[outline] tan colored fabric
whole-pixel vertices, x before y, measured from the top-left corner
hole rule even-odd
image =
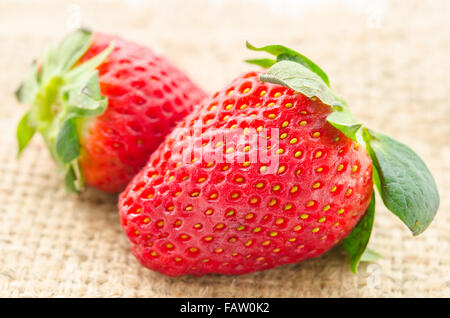
[[[450,214],[450,110],[449,105],[450,1],[302,1],[208,1],[33,1],[2,0],[0,6],[0,296],[47,296],[232,297],[357,297],[450,296]],[[345,98],[360,119],[410,145],[424,158],[435,176],[441,193],[441,210],[427,232],[414,238],[402,223],[378,203],[376,222],[370,246],[386,257],[377,264],[363,264],[357,277],[350,272],[345,253],[339,248],[317,259],[241,277],[218,276],[169,278],[143,268],[130,253],[127,240],[120,228],[115,198],[91,189],[80,196],[66,194],[61,179],[40,138],[35,138],[20,160],[16,160],[15,126],[25,109],[14,100],[13,93],[33,57],[39,56],[47,44],[60,38],[67,30],[77,8],[67,5],[80,2],[82,22],[96,29],[121,35],[138,41],[166,54],[208,91],[219,88],[238,74],[253,67],[243,64],[242,59],[257,56],[244,48],[246,38],[257,45],[279,43],[298,49],[315,60],[327,71],[336,90]]]

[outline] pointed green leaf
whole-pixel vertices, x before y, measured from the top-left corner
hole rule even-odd
[[[379,192],[385,206],[405,223],[415,236],[421,233],[430,225],[438,209],[440,201],[437,186],[433,177],[425,164],[414,151],[407,146],[387,136],[365,128],[363,135],[379,179]]]
[[[342,132],[348,137],[357,142],[357,134],[360,129],[362,125],[354,116],[347,107],[336,106],[331,114],[327,116],[327,121],[336,128]]]
[[[15,92],[16,97],[19,102],[28,104],[33,103],[37,93],[39,89],[38,68],[36,61],[33,61],[32,65],[24,81]]]
[[[36,127],[32,124],[31,115],[31,111],[28,111],[22,118],[19,123],[17,127],[17,131],[18,151],[18,155],[20,155],[23,150],[28,144],[34,135],[36,131]]]
[[[368,207],[365,215],[353,230],[342,242],[343,247],[346,249],[350,257],[350,264],[352,272],[356,274],[358,265],[365,251],[370,238],[371,233],[373,225],[375,210],[375,197],[372,193],[372,198]]]
[[[83,181],[80,173],[80,169],[79,165],[77,161],[75,161],[70,164],[67,165],[67,167],[65,177],[65,181],[66,189],[69,191],[80,193],[83,189]]]
[[[247,63],[257,65],[263,68],[268,68],[272,66],[276,63],[276,61],[272,59],[264,58],[266,59],[249,59],[244,61],[247,62]]]
[[[76,121],[75,117],[70,117],[63,122],[57,135],[55,144],[56,154],[59,160],[64,164],[68,163],[77,158],[80,153],[80,149]]]
[[[366,248],[366,249],[362,256],[361,257],[360,262],[375,262],[383,258],[383,256],[372,249]]]
[[[71,113],[81,117],[96,116],[100,115],[106,110],[108,102],[106,98],[101,94],[98,79],[98,72],[94,71],[91,76],[88,80],[84,85],[77,88],[73,86],[70,91],[66,92],[67,96],[68,111]]]
[[[304,66],[319,76],[327,86],[330,86],[329,80],[327,75],[321,68],[308,58],[300,53],[281,45],[270,45],[258,48],[252,45],[247,41],[246,44],[247,48],[254,51],[263,51],[273,55],[277,57],[277,62],[284,60],[289,60],[300,64]]]

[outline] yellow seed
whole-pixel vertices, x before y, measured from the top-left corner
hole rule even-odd
[[[283,154],[284,153],[284,149],[281,148],[277,150],[278,155],[279,154]]]
[[[278,170],[278,174],[279,174],[283,173],[286,169],[286,166],[282,165],[284,166],[280,166]]]
[[[234,90],[231,90],[227,92],[228,97],[229,96],[233,94],[234,92]]]
[[[302,229],[302,226],[300,225],[296,225],[293,229],[293,231],[298,231]]]
[[[227,149],[226,152],[228,154],[233,152],[235,150],[233,149],[235,148],[231,147]]]
[[[353,189],[349,188],[346,193],[346,195],[347,197],[351,195],[352,191],[352,190]]]
[[[269,119],[273,119],[277,117],[276,116],[275,114],[269,114],[268,117]]]
[[[192,211],[193,210],[193,206],[191,205],[189,206],[188,206],[184,209],[187,211]]]
[[[299,157],[303,154],[302,153],[301,151],[297,151],[294,155],[297,159]]]
[[[266,106],[271,107],[275,106],[275,103],[272,102],[270,103]]]
[[[236,199],[240,197],[240,194],[236,192],[235,192],[231,194],[231,198],[233,199]]]
[[[154,251],[152,251],[151,254],[151,256],[155,257],[158,256],[158,253]]]
[[[225,225],[222,223],[220,223],[215,226],[216,229],[220,229],[224,228]]]
[[[278,232],[271,232],[269,235],[272,237],[276,237],[278,234]]]
[[[282,218],[278,218],[280,219],[277,219],[275,223],[276,225],[280,225],[284,223],[286,221]]]
[[[268,167],[264,165],[260,167],[260,173],[262,173],[266,172],[266,171]]]
[[[300,175],[302,171],[303,170],[299,169],[296,171],[296,175]]]
[[[323,209],[323,211],[328,211],[330,209],[330,205],[326,205]]]
[[[196,181],[199,183],[201,183],[205,181],[206,179],[206,177],[201,177]]]
[[[238,126],[235,124],[231,126],[230,129],[231,130],[233,130]]]
[[[307,214],[303,214],[299,216],[301,217],[300,218],[302,219],[306,219],[310,216]]]
[[[243,150],[245,151],[243,152],[248,152],[250,150],[250,146],[246,145],[248,146],[245,146]]]
[[[195,223],[194,228],[199,229],[203,227],[202,224],[198,223],[199,224],[196,224]]]
[[[241,183],[244,182],[244,178],[242,177],[236,177],[235,180],[235,182]]]
[[[213,209],[209,209],[205,211],[206,216],[207,215],[211,215],[213,213]]]
[[[267,246],[271,244],[271,241],[269,240],[267,240],[262,243],[263,246]]]
[[[173,211],[175,207],[172,205],[168,207],[167,210],[169,211]]]
[[[194,253],[198,251],[198,248],[192,247],[188,250],[193,253]]]
[[[181,258],[177,257],[176,257],[173,259],[177,262],[181,262],[183,260]]]
[[[344,165],[343,164],[339,164],[337,168],[337,171],[342,171],[344,167]]]
[[[292,209],[292,204],[287,204],[284,206],[284,210],[288,210]]]
[[[234,242],[237,240],[235,239],[237,238],[233,237],[229,239],[229,242]]]
[[[320,150],[315,153],[315,158],[320,158],[322,155],[322,150],[321,152]]]
[[[294,138],[290,140],[290,144],[294,144],[298,142],[298,139],[296,138]]]
[[[150,194],[146,197],[148,198],[149,198],[149,199],[154,197],[154,194]]]
[[[282,94],[279,92],[278,92],[274,94],[275,99],[276,98],[281,96]]]
[[[313,229],[312,232],[315,233],[319,231],[321,229],[317,227]]]
[[[157,224],[158,227],[163,227],[164,223],[163,221],[159,221]]]
[[[339,226],[339,222],[337,222],[333,224],[335,225],[333,226],[337,226],[335,227]]]
[[[189,236],[185,234],[181,234],[183,235],[180,235],[180,238],[183,240],[185,240],[189,238]]]
[[[319,182],[315,182],[317,183],[314,183],[312,187],[315,189],[319,188],[321,185],[321,183]]]
[[[218,253],[222,253],[223,252],[223,248],[218,248],[214,250],[216,251],[214,252]]]
[[[303,115],[308,113],[304,110],[299,112],[301,113],[299,114],[303,114]]]
[[[231,216],[235,214],[235,210],[233,209],[232,209],[228,210],[228,212],[226,214],[226,216]]]
[[[223,167],[222,168],[223,171],[227,171],[228,170],[230,166],[228,165],[226,165]]]
[[[261,231],[261,227],[256,227],[258,228],[255,228],[253,232],[257,233]]]
[[[213,167],[215,163],[213,162],[209,162],[207,165],[208,168],[212,167],[212,165]]]
[[[276,248],[272,250],[272,252],[277,253],[280,251],[280,248]]]
[[[196,191],[197,192],[193,192],[191,195],[192,197],[196,197],[199,196],[200,192]]]
[[[208,236],[204,238],[204,241],[209,242],[214,238],[212,236]]]
[[[356,172],[358,170],[358,166],[356,165],[354,165],[352,169],[352,172]]]
[[[245,129],[244,127],[243,134],[245,135],[249,134],[248,133],[249,128],[247,126]]]
[[[273,191],[278,191],[281,187],[281,186],[277,184],[278,185],[276,185],[272,187]]]
[[[336,142],[338,142],[340,139],[340,137],[337,137],[333,140]]]
[[[335,187],[334,185],[333,188],[332,187],[331,192],[335,192],[337,189],[336,185]]]
[[[259,202],[259,199],[255,197],[254,197],[250,199],[250,204],[255,204]]]
[[[284,133],[280,135],[280,139],[285,139],[287,137],[287,133]]]
[[[143,210],[141,208],[137,208],[139,209],[136,209],[135,213],[139,213]]]
[[[345,213],[343,212],[346,210],[343,209],[341,209],[336,212],[339,214]]]
[[[314,205],[315,203],[315,202],[311,200],[312,201],[308,201],[306,205],[308,207],[310,207]]]
[[[246,108],[247,107],[249,106],[246,104],[244,104],[240,106],[240,108],[241,110]]]
[[[218,142],[215,147],[218,148],[222,146],[223,144],[223,142]]]
[[[228,104],[225,108],[227,110],[231,110],[229,109],[233,108],[234,105],[232,104]]]
[[[326,218],[327,217],[323,217],[319,219],[318,222],[321,223],[325,222]]]
[[[256,184],[255,187],[259,189],[264,187],[264,183],[262,182],[260,182]]]
[[[188,180],[189,176],[188,177],[187,175],[183,177],[182,180],[183,181],[184,181]]]
[[[320,167],[316,169],[317,172],[321,172],[324,170],[322,169],[324,168]]]
[[[252,213],[250,213],[246,215],[245,218],[245,219],[249,220],[253,218],[254,218],[254,214]]]
[[[316,138],[320,136],[320,132],[315,132],[311,135]]]
[[[246,242],[245,245],[246,246],[250,246],[253,242],[254,241],[250,240]]]
[[[223,117],[222,121],[224,121],[228,120],[230,116],[228,115],[227,115]]]
[[[180,226],[182,224],[181,220],[177,220],[175,223],[175,226]]]
[[[290,108],[294,105],[292,103],[288,103],[286,104],[285,105],[286,108]]]
[[[260,96],[263,96],[268,92],[264,90],[262,92],[261,90]]]
[[[277,202],[277,200],[275,199],[271,199],[270,203],[269,201],[269,206],[274,206]]]
[[[237,230],[240,231],[244,230],[245,228],[246,227],[242,225],[242,226],[237,227]]]
[[[148,217],[144,219],[143,222],[144,223],[149,223],[150,221],[150,217],[149,219]]]
[[[290,191],[292,193],[294,193],[298,191],[298,186],[293,186]]]
[[[300,121],[299,125],[302,126],[306,125],[307,123],[307,122],[303,120],[304,121]]]
[[[212,105],[209,109],[209,111],[212,111],[216,109],[217,107],[217,105]]]
[[[217,193],[213,193],[210,195],[210,199],[215,199],[219,196],[218,195]]]
[[[243,163],[242,166],[246,167],[250,166],[251,163],[249,162],[251,161],[247,161]]]
[[[247,88],[243,90],[243,92],[244,94],[249,92],[250,90],[250,88]]]
[[[263,130],[263,126],[258,126],[260,127],[257,127],[256,131],[259,132],[261,132]]]
[[[289,121],[284,121],[281,126],[284,128],[288,126],[289,125]]]
[[[168,243],[164,246],[168,249],[172,249],[173,248],[173,244],[169,243]]]

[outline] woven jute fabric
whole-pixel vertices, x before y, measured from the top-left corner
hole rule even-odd
[[[450,297],[450,174],[450,114],[449,109],[450,1],[421,1],[191,1],[18,1],[2,0],[0,4],[0,297],[316,297]],[[13,94],[33,58],[41,55],[48,44],[56,41],[78,22],[78,16],[83,24],[100,31],[117,34],[144,44],[167,56],[210,93],[221,87],[242,72],[256,68],[244,63],[243,59],[262,55],[246,50],[244,44],[247,39],[256,45],[279,43],[295,48],[310,57],[326,70],[336,91],[347,100],[356,116],[371,126],[408,144],[423,158],[436,178],[441,197],[440,211],[427,231],[414,238],[407,228],[378,201],[375,223],[370,246],[385,257],[374,264],[360,264],[358,276],[350,272],[346,253],[339,247],[319,258],[258,273],[241,276],[210,275],[198,278],[192,276],[169,278],[146,269],[139,264],[129,250],[128,241],[120,227],[115,197],[90,189],[78,196],[64,191],[62,176],[48,154],[40,137],[35,137],[20,159],[16,159],[15,126],[27,107],[17,104]]]

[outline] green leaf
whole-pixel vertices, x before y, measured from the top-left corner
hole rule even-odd
[[[63,74],[73,67],[74,64],[81,58],[91,45],[93,38],[92,32],[85,29],[78,29],[67,35],[56,47],[50,48],[45,55],[43,61],[41,74],[42,82],[45,83],[53,77]]]
[[[368,129],[364,129],[363,136],[378,176],[378,190],[385,206],[405,223],[415,236],[421,233],[430,225],[438,209],[440,201],[438,190],[434,179],[425,164],[414,151],[407,146],[387,136]]]
[[[331,125],[337,128],[347,136],[357,142],[357,135],[362,125],[353,115],[350,111],[345,101],[338,97],[332,89],[326,85],[320,77],[309,69],[298,63],[290,61],[284,60],[273,65],[266,74],[259,75],[262,82],[269,82],[285,86],[303,94],[310,98],[315,97],[319,98],[322,102],[333,107],[333,112],[327,118]]]
[[[81,117],[96,116],[100,115],[106,110],[108,102],[106,98],[101,94],[98,79],[98,71],[93,71],[91,76],[84,85],[82,85],[79,87],[73,87],[70,91],[66,92],[66,98],[68,106],[68,111],[71,113]]]
[[[80,193],[83,189],[83,181],[80,172],[80,170],[78,162],[74,161],[73,163],[67,165],[67,167],[65,177],[65,185],[67,190],[70,191]]]
[[[375,197],[372,193],[372,198],[364,216],[353,230],[342,242],[343,247],[346,249],[350,257],[350,265],[352,272],[356,274],[358,265],[361,259],[365,252],[367,245],[369,241],[373,225],[375,210]]]
[[[79,142],[76,122],[76,118],[70,117],[63,122],[57,135],[55,144],[56,154],[58,158],[63,164],[67,164],[78,157],[80,153],[80,147]]]
[[[247,62],[247,63],[257,65],[264,68],[268,68],[272,66],[276,63],[276,61],[272,59],[264,58],[266,59],[249,59],[244,61]]]
[[[19,102],[24,103],[33,103],[35,99],[37,93],[39,89],[38,67],[36,61],[33,61],[32,65],[25,79],[16,91],[15,94]]]
[[[366,249],[361,257],[360,262],[375,262],[383,258],[383,256],[372,249],[366,248]]]
[[[32,124],[31,115],[32,117],[31,111],[28,111],[22,118],[19,123],[17,127],[17,131],[18,151],[18,155],[20,155],[23,150],[27,145],[34,135],[36,131],[36,127]]]
[[[252,45],[247,41],[246,44],[247,48],[254,51],[263,51],[273,55],[277,57],[277,62],[284,60],[289,60],[300,64],[304,66],[319,76],[327,86],[331,86],[330,85],[328,77],[324,71],[316,64],[308,58],[300,53],[281,45],[270,45],[258,48]],[[262,66],[266,68],[268,66]]]

